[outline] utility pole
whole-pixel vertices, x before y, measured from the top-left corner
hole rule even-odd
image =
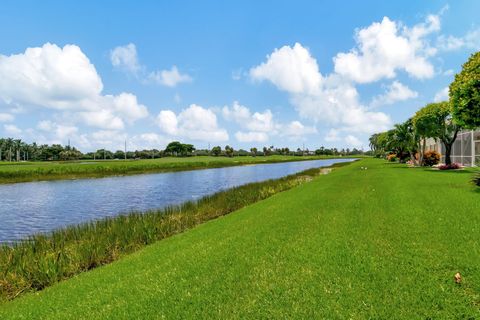
[[[103,157],[105,161],[106,159],[106,151],[104,147],[103,152]]]
[[[125,140],[125,144],[124,149],[125,150],[124,155],[125,160],[127,160],[127,140]]]

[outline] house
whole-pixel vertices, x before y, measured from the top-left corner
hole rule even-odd
[[[480,129],[475,130],[467,131],[462,131],[458,133],[457,137],[452,149],[451,158],[452,162],[460,164],[464,166],[480,166]],[[426,140],[426,151],[431,150],[438,151],[441,155],[441,162],[444,163],[445,161],[445,145],[439,140],[430,138]]]

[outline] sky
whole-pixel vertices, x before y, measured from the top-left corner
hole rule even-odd
[[[480,49],[480,1],[157,1],[7,1],[0,3],[0,136],[19,138],[28,142],[70,144],[83,151],[105,148],[113,150],[122,149],[126,140],[129,149],[162,148],[173,139],[193,144],[198,148],[230,145],[237,149],[266,146],[315,149],[320,147],[355,148],[368,149],[368,139],[371,134],[389,129],[406,120],[427,103],[448,99],[448,86],[469,56]]]

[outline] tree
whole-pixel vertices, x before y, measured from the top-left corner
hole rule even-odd
[[[2,153],[6,145],[6,139],[0,138],[0,161],[2,161]]]
[[[74,148],[73,149],[61,151],[59,154],[60,160],[76,160],[80,159],[83,155],[82,153]]]
[[[117,159],[125,159],[125,152],[121,150],[117,150],[114,154],[114,158]]]
[[[453,121],[459,125],[467,129],[474,129],[480,126],[480,51],[472,55],[466,63],[462,66],[462,71],[455,76],[455,80],[451,83],[449,89],[450,101],[452,104],[452,111]]]
[[[379,138],[380,137],[382,133],[376,133],[372,135],[371,135],[369,139],[369,146],[371,150],[372,150],[374,155],[376,154],[380,151]]]
[[[400,162],[404,162],[407,157],[410,156],[411,160],[416,161],[415,155],[418,149],[419,138],[414,129],[411,118],[405,122],[400,124],[396,124],[394,129],[387,132],[387,141],[386,146],[388,150],[396,153],[398,158]]]
[[[219,156],[221,153],[221,148],[220,146],[216,146],[212,148],[211,153],[215,156]]]
[[[267,156],[268,154],[268,148],[264,146],[263,148],[263,152],[264,156]]]
[[[254,147],[250,149],[250,151],[253,157],[255,157],[258,151],[256,147]]]
[[[414,124],[416,129],[422,136],[441,140],[445,146],[445,162],[447,165],[451,164],[451,155],[452,147],[457,137],[457,135],[460,130],[460,126],[456,124],[452,118],[452,105],[448,101],[436,103],[430,103],[416,113],[413,119]]]
[[[233,157],[234,149],[228,145],[225,148],[225,153],[227,156],[228,157]]]
[[[182,144],[181,142],[177,141],[173,141],[168,144],[165,150],[165,153],[175,156],[181,155],[182,156],[186,156],[190,153],[192,153],[195,149],[193,145],[189,144]]]
[[[423,157],[426,143],[424,138],[422,141],[421,137],[416,130],[412,119],[408,119],[405,123],[395,126],[398,137],[396,137],[400,140],[404,140],[404,144],[406,149],[409,154],[410,158],[414,165],[418,166],[423,164]],[[417,159],[416,155],[420,149],[421,150],[418,159]],[[399,133],[399,128],[401,128]]]
[[[185,156],[189,154],[189,153],[193,153],[195,151],[195,147],[191,144],[182,144],[183,149],[182,151],[182,155]]]
[[[96,159],[104,159],[104,160],[108,159],[112,159],[114,158],[114,154],[110,151],[105,149],[100,149],[95,152],[96,154]]]
[[[168,144],[164,152],[174,156],[181,154],[182,154],[183,150],[183,144],[178,141],[173,141]]]

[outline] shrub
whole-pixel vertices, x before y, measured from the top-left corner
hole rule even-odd
[[[397,159],[397,155],[395,154],[391,154],[387,155],[386,159],[391,162],[395,162]]]
[[[460,169],[461,167],[461,165],[457,163],[451,163],[450,165],[444,164],[439,165],[438,168],[440,170],[449,170]]]
[[[479,187],[480,187],[480,173],[476,174],[472,179],[472,181],[474,184],[475,185]]]
[[[440,155],[438,152],[431,150],[430,151],[426,151],[424,154],[424,165],[426,166],[430,166],[437,165],[440,161],[441,156]]]

